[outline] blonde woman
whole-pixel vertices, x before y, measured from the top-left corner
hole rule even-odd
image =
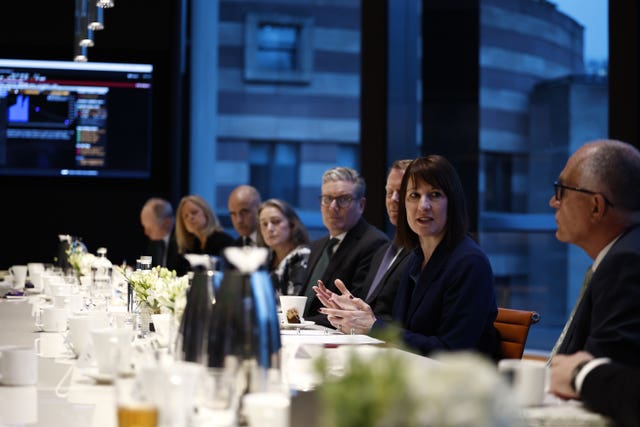
[[[179,254],[183,255],[189,253],[208,254],[221,257],[223,249],[233,244],[233,240],[231,236],[224,232],[217,217],[207,202],[201,197],[197,195],[189,195],[182,198],[177,210],[175,231]],[[185,259],[181,266],[181,271],[177,273],[184,273],[188,268],[188,264]]]

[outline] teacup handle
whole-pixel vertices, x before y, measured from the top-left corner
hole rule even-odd
[[[69,377],[69,382],[70,380],[71,374],[74,368],[74,365],[70,365],[69,367],[61,379],[60,379],[55,388],[55,393],[57,397],[64,398],[68,397],[70,388],[70,383],[65,388],[64,384]]]
[[[35,314],[35,325],[38,329],[39,331],[43,331],[44,329],[44,325],[42,322],[42,309],[38,309]]]
[[[40,345],[41,338],[39,337],[34,340],[34,345],[36,352],[38,356],[41,356]]]

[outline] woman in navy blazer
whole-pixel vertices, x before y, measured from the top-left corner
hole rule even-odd
[[[468,235],[468,219],[464,194],[460,180],[454,168],[445,158],[437,155],[428,155],[414,160],[405,171],[401,187],[396,241],[398,245],[413,251],[397,294],[393,311],[393,321],[401,327],[403,341],[412,349],[427,356],[437,350],[476,350],[496,360],[499,356],[499,336],[493,325],[497,312],[491,266],[484,252]],[[352,296],[338,280],[337,285],[343,295],[332,293],[322,286],[313,288],[325,306],[321,311],[325,313],[333,326],[348,333],[368,333],[387,326],[386,322],[376,318],[371,309],[365,302]]]

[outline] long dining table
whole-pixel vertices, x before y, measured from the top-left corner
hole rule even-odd
[[[115,427],[117,423],[114,386],[83,376],[77,366],[78,361],[72,354],[61,350],[57,353],[40,354],[38,358],[38,385],[17,387],[0,385],[0,425],[15,426]],[[309,370],[309,365],[299,366],[291,350],[306,344],[321,345],[325,348],[336,349],[346,346],[377,351],[400,351],[409,363],[429,365],[435,362],[431,359],[399,350],[384,348],[379,341],[365,335],[348,335],[329,333],[323,328],[318,327],[302,330],[296,329],[282,330],[282,377],[287,386],[293,391],[291,427],[317,425],[308,411],[314,410],[303,397],[317,385],[317,380]],[[36,339],[56,333],[37,331],[34,316],[40,296],[32,296],[10,299],[0,298],[0,345],[34,346]],[[548,396],[543,406],[522,409],[522,415],[527,424],[534,426],[608,426],[609,420],[587,410],[578,402],[563,402]]]

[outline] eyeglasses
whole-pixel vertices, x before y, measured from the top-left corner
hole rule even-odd
[[[555,198],[557,201],[561,201],[563,196],[563,190],[569,190],[583,193],[593,195],[600,194],[604,199],[606,204],[610,205],[611,207],[615,207],[602,193],[596,192],[582,188],[569,186],[562,184],[555,180],[554,185]]]
[[[349,206],[353,200],[353,196],[349,195],[344,195],[335,197],[324,195],[318,197],[322,206],[329,207],[335,199],[338,208],[345,208]]]

